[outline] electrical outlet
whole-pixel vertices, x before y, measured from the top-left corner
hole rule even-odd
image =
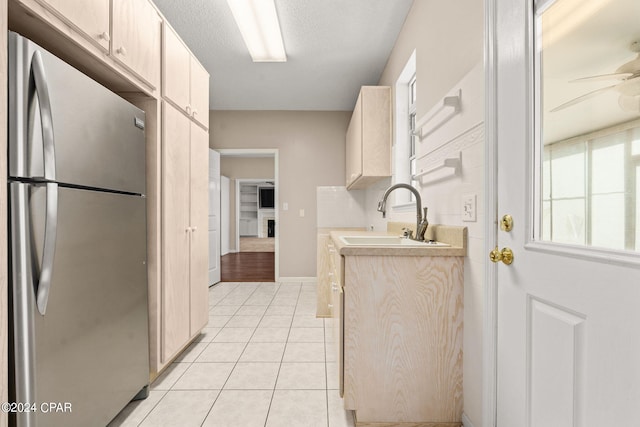
[[[476,194],[467,194],[462,196],[462,221],[467,222],[476,222],[476,208],[477,210],[476,201]]]
[[[288,208],[288,204],[287,202],[283,202],[282,205],[282,209],[283,211],[287,211],[289,207]]]
[[[300,209],[299,211],[299,215],[300,217],[304,217],[305,215],[305,211],[304,209]]]

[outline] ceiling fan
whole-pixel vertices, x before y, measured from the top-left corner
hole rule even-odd
[[[620,107],[625,111],[636,112],[640,112],[640,41],[635,41],[630,46],[630,50],[638,54],[636,58],[624,64],[616,69],[614,73],[600,75],[580,78],[570,82],[583,82],[596,81],[619,80],[616,84],[597,89],[580,96],[553,108],[550,112],[556,112],[562,110],[596,96],[609,91],[615,90],[620,93],[619,102]]]

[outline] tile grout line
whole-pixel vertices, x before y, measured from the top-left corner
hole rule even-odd
[[[220,394],[221,396],[223,390],[225,390],[224,386],[226,386],[229,381],[229,379],[233,373],[234,370],[235,372],[236,367],[240,361],[240,359],[247,348],[251,339],[256,332],[257,326],[254,328],[253,332],[244,346],[244,347],[240,353],[240,354],[233,367],[229,373],[229,375],[220,389],[217,396],[216,397],[211,405],[211,406],[202,420],[201,424],[200,422],[200,427],[202,427],[207,419],[207,418],[213,409],[213,408],[220,397]],[[240,306],[236,312],[237,313],[245,304],[258,289],[264,282],[259,282],[260,284],[251,292]],[[261,322],[264,317],[264,313],[260,319]],[[212,342],[208,344],[210,344],[214,341],[210,341]],[[194,362],[192,363],[195,363],[195,359]],[[260,322],[257,323],[260,324]],[[222,331],[222,329],[219,330]],[[266,314],[266,309],[265,312]]]
[[[200,425],[202,427],[214,406],[221,394],[223,389],[225,384],[226,386],[226,382],[235,368],[235,364],[234,367],[229,374],[229,376],[217,394],[211,405],[211,406],[205,415]],[[197,358],[201,355],[204,350],[204,348],[199,355],[195,357],[191,364],[183,374],[184,375],[191,366],[196,363]],[[209,342],[205,348],[209,346],[209,345],[213,343],[213,338],[214,340],[216,336],[212,337],[212,341]],[[256,289],[247,296],[247,300],[257,289],[257,286]],[[171,390],[176,385],[179,380],[179,379],[171,386]],[[222,330],[225,326],[222,326],[216,335],[217,336]],[[233,291],[230,291],[230,292],[226,294],[224,298],[220,299],[222,300]],[[227,322],[228,323],[235,314],[231,316]],[[239,306],[242,307],[243,304]],[[213,306],[215,307],[217,304]],[[235,311],[237,312],[239,309]],[[244,348],[243,351],[244,353]]]
[[[149,415],[158,405],[164,398],[168,392],[168,390],[164,390],[164,394],[163,395],[149,411],[142,419],[137,425],[138,427],[141,426],[146,419]]]
[[[173,388],[173,387],[182,377],[193,363],[195,363],[195,358],[196,360],[198,356],[199,358],[199,353],[198,355],[194,357],[194,361],[190,362],[171,362],[171,364],[178,363],[189,363],[189,366],[185,370],[167,390],[164,390],[164,394],[163,395],[153,407],[149,411],[137,425],[138,427],[141,426],[153,411],[160,403],[169,393]],[[216,285],[214,285],[209,287],[208,292],[208,298],[210,298],[210,294],[211,288]],[[223,298],[231,292],[227,292]],[[187,348],[191,346],[194,343],[191,343]],[[209,311],[209,313],[212,307],[210,306]],[[205,348],[211,343],[210,341]],[[200,354],[205,350],[203,349]]]
[[[264,427],[267,427],[268,422],[271,409],[281,369],[284,358],[289,341],[288,342],[291,332],[293,321],[295,317],[295,313],[297,309],[297,305],[300,298],[300,293],[302,289],[301,284],[299,289],[294,310],[294,313],[291,320],[291,324],[289,326],[289,332],[287,333],[287,337],[285,343],[285,347],[281,358],[276,377],[276,381],[274,385],[266,416],[265,418]]]
[[[228,390],[238,391],[257,390],[264,392],[272,391],[265,417],[264,425],[266,426],[271,415],[276,416],[271,411],[282,369],[286,351],[289,346],[292,332],[297,316],[305,317],[309,315],[313,318],[313,311],[309,306],[309,293],[302,282],[286,282],[292,284],[290,288],[283,282],[256,282],[247,287],[253,288],[246,295],[242,287],[247,283],[236,283],[225,285],[223,290],[214,292],[220,303],[210,305],[210,316],[215,316],[211,310],[224,304],[223,300],[228,299],[227,303],[234,302],[233,306],[237,307],[233,314],[229,315],[229,319],[220,326],[214,328],[218,331],[211,335],[207,342],[195,341],[190,344],[202,348],[196,355],[195,351],[191,361],[176,361],[171,363],[183,363],[187,366],[169,386],[167,390],[154,390],[162,394],[157,401],[146,413],[138,425],[148,422],[149,418],[157,409],[161,402],[165,402],[170,392],[198,391],[196,392],[213,391],[218,392],[207,411],[206,405],[202,409],[206,411],[200,425],[202,427],[210,416],[223,391]],[[283,316],[285,310],[270,312],[273,307],[288,307],[287,316],[292,313],[284,339],[282,354],[279,361],[274,383],[271,388],[250,389],[241,384],[239,388],[225,388],[228,383],[233,372],[243,363],[242,359],[263,320],[269,316]],[[252,332],[240,341],[243,345],[238,357],[233,361],[229,357],[231,367],[228,375],[219,390],[208,388],[193,388],[176,390],[176,386],[185,376],[186,372],[193,368],[197,364],[210,364],[221,363],[221,361],[202,362],[197,360],[207,348],[213,344],[215,339],[222,330],[232,328],[229,324],[233,317],[252,316],[259,317],[256,326],[252,327]],[[320,324],[323,329],[322,340],[300,341],[299,344],[321,342],[323,346],[322,351],[324,358],[324,371],[327,426],[329,425],[328,392],[327,341],[327,332],[324,319]],[[256,307],[256,304],[250,304],[250,299],[257,295],[264,301],[269,296],[269,301],[260,315],[240,313],[240,311],[248,307]],[[317,388],[313,385],[309,388],[296,388],[299,383],[294,382],[293,387],[282,390],[311,391],[317,392],[322,391],[323,387]],[[310,326],[303,318],[297,327],[315,329],[315,324]],[[253,361],[249,358],[243,362],[259,363],[267,361],[257,360]],[[292,361],[293,364],[310,362],[303,360]],[[277,341],[264,341],[265,344],[273,344]],[[272,327],[280,328],[279,323],[275,322]],[[213,293],[210,287],[209,298],[213,297]],[[297,298],[292,306],[291,302],[293,297]],[[242,304],[236,304],[241,298]],[[298,288],[291,289],[294,285]],[[259,306],[264,306],[263,302]],[[261,359],[260,355],[256,359]]]

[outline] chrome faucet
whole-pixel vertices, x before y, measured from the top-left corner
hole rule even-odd
[[[381,200],[379,201],[377,210],[382,213],[384,219],[386,216],[386,202],[389,195],[392,191],[398,188],[404,188],[410,191],[414,194],[416,201],[417,214],[416,231],[415,237],[409,237],[412,239],[418,241],[424,241],[424,236],[428,226],[427,215],[427,207],[424,208],[424,215],[422,215],[422,206],[421,197],[418,191],[412,186],[404,183],[400,183],[390,186],[385,192]]]

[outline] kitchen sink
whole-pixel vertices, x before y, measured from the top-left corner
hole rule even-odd
[[[347,245],[370,246],[401,246],[424,247],[450,247],[450,245],[445,243],[433,241],[427,241],[421,242],[397,236],[343,236],[339,238]]]

